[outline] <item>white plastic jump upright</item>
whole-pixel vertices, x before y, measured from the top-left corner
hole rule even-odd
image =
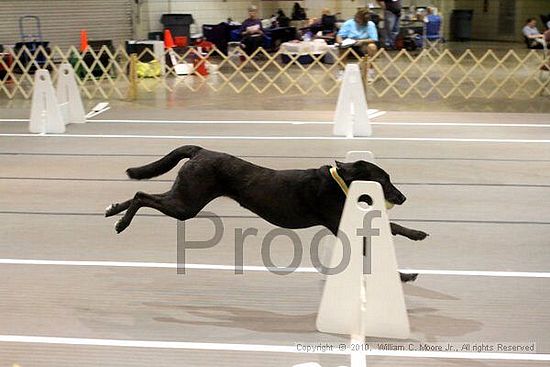
[[[345,70],[343,80],[341,86],[334,118],[333,134],[337,136],[345,136],[349,137],[358,136],[368,136],[372,135],[372,128],[369,121],[367,103],[361,73],[357,64],[347,64]]]
[[[29,129],[30,133],[65,133],[65,125],[72,123],[82,123],[86,122],[84,109],[79,89],[77,85],[74,71],[70,64],[64,64],[60,66],[57,85],[57,93],[54,88],[49,71],[45,69],[37,70],[35,74],[35,81],[32,99]]]
[[[59,70],[56,90],[57,92],[57,98],[64,117],[65,124],[72,123],[85,123],[86,121],[85,112],[80,93],[76,80],[75,72],[70,64],[66,63],[60,66]]]
[[[65,133],[65,124],[58,103],[56,95],[51,79],[49,71],[45,69],[36,70],[35,76],[35,80],[31,108],[31,114],[29,124],[29,131],[32,133]]]
[[[333,248],[329,266],[333,268],[340,264],[342,257],[342,243],[347,243],[341,237],[345,234],[351,247],[349,263],[340,273],[327,276],[317,319],[317,329],[322,332],[345,334],[359,336],[368,336],[394,338],[409,338],[410,329],[401,282],[399,277],[392,236],[386,211],[384,194],[378,182],[356,181],[350,186],[339,228],[342,233]],[[370,235],[370,241],[364,240],[364,236],[357,230],[366,227],[363,221],[373,215],[370,227],[379,234]],[[373,161],[371,152],[349,152],[346,159],[354,161],[360,159]],[[370,206],[358,200],[364,195],[369,195],[371,202]],[[370,270],[364,275],[364,261],[368,262]],[[364,245],[366,245],[366,256],[364,256]]]

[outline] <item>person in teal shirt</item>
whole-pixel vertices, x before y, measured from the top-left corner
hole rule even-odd
[[[359,9],[355,15],[354,18],[347,21],[341,26],[336,38],[336,42],[340,44],[340,47],[350,46],[361,56],[368,54],[370,58],[375,55],[378,50],[377,41],[378,43],[378,34],[376,26],[370,19],[370,15],[367,9]],[[371,82],[375,80],[375,74],[372,63],[369,63],[367,71],[368,81]]]
[[[377,52],[378,32],[375,24],[370,19],[370,15],[367,9],[359,9],[353,19],[347,20],[341,27],[337,35],[336,40],[343,48],[348,44],[354,48],[361,55],[367,54],[372,57]],[[356,42],[351,44],[352,40]]]

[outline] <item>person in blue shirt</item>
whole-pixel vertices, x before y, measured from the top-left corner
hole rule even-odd
[[[367,9],[359,9],[353,19],[347,20],[341,27],[337,35],[336,40],[342,47],[351,46],[361,55],[367,54],[372,57],[377,51],[378,34],[376,26],[370,19],[370,15]]]

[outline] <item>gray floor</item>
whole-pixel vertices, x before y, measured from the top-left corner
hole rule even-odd
[[[409,198],[405,206],[389,211],[391,219],[432,234],[423,244],[395,238],[400,269],[549,272],[550,188],[550,153],[548,115],[480,114],[423,114],[387,113],[374,124],[375,139],[330,139],[332,126],[320,124],[292,125],[270,124],[169,124],[94,122],[68,128],[67,137],[0,136],[0,259],[128,261],[171,263],[176,261],[176,222],[150,210],[142,210],[129,229],[117,237],[112,227],[115,220],[102,218],[103,209],[111,202],[130,198],[136,191],[161,192],[170,186],[174,171],[150,182],[131,182],[124,176],[124,169],[150,161],[177,146],[190,143],[235,154],[254,162],[276,168],[315,167],[341,159],[348,150],[371,150]],[[241,276],[221,270],[190,270],[187,275],[177,275],[174,269],[28,265],[0,265],[0,315],[0,335],[46,336],[80,338],[250,344],[292,346],[296,343],[348,343],[349,337],[316,332],[314,322],[323,284],[318,274],[299,273],[283,277],[264,272],[248,272]],[[550,354],[550,278],[535,278],[423,275],[414,283],[403,286],[412,330],[411,341],[454,343],[481,342],[536,343],[538,353]],[[350,365],[349,356],[313,354],[125,348],[90,346],[0,343],[0,364],[27,366],[249,366],[286,366],[313,361],[325,366]],[[233,265],[234,228],[258,227],[258,237],[248,239],[244,253],[245,265],[260,265],[261,238],[274,227],[227,199],[218,199],[205,209],[222,216],[226,230],[217,248],[189,253],[189,263]],[[549,362],[380,357],[368,357],[368,366],[546,366]],[[541,125],[536,127],[416,126],[386,124],[381,123],[410,122],[525,123]],[[194,219],[187,224],[191,238],[205,238],[213,231],[207,219]],[[0,122],[0,134],[27,134],[25,122]],[[276,263],[289,263],[289,247],[283,242],[273,245],[273,258]],[[298,231],[306,249],[317,228]],[[97,119],[129,118],[123,111],[113,110]],[[272,114],[255,114],[248,119],[275,120]],[[230,118],[236,114],[210,113],[206,118]],[[307,120],[329,120],[326,115],[311,113]],[[158,114],[156,119],[182,119],[169,114]],[[508,139],[540,140],[536,142],[512,142]],[[445,138],[449,141],[428,141],[420,138]],[[502,141],[472,141],[467,139],[506,139]],[[278,137],[253,141],[250,137]],[[301,265],[312,266],[306,256]],[[115,134],[140,136],[108,137]]]

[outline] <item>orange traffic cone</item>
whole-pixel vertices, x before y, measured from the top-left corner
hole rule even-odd
[[[206,59],[205,59],[201,57],[196,57],[193,62],[195,70],[196,73],[202,75],[202,76],[206,76],[209,74],[208,71],[206,63]]]
[[[165,29],[164,34],[164,42],[165,48],[169,49],[174,48],[175,44],[170,30],[169,29]]]
[[[88,48],[88,38],[87,31],[85,30],[81,30],[80,37],[80,50],[81,52],[85,52]]]

